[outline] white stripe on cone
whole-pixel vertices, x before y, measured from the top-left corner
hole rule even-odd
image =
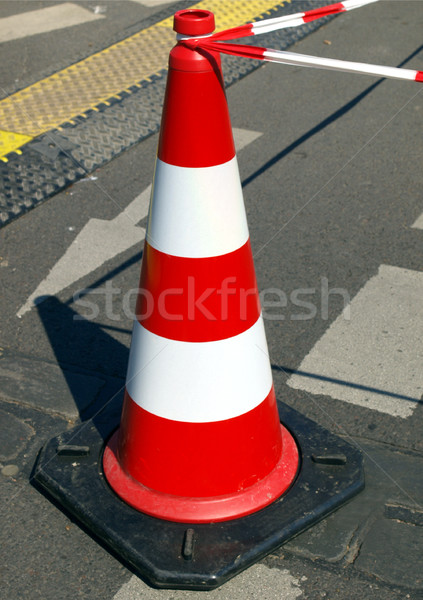
[[[189,168],[170,165],[157,158],[146,240],[154,247],[162,252],[176,256],[198,258],[203,258],[227,254],[243,246],[247,241],[249,236],[237,161],[235,157],[228,162],[215,166],[199,168]]]
[[[258,406],[269,394],[272,384],[272,378],[262,316],[253,326],[237,336],[217,341],[203,343],[183,342],[166,339],[148,331],[135,320],[129,362],[126,387],[131,398],[140,406],[156,416],[177,421],[190,422],[211,422],[224,420],[240,416]]]

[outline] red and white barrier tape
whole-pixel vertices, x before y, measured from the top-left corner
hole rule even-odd
[[[362,6],[379,1],[380,0],[345,0],[345,2],[340,2],[307,11],[251,23],[222,31],[211,35],[208,39],[215,41],[221,41],[230,40],[267,33],[280,29],[298,26],[323,17],[349,11]]]
[[[297,26],[322,17],[348,11],[379,0],[345,0],[345,2],[329,5],[308,11],[247,24],[201,38],[192,38],[181,36],[179,41],[192,49],[202,49],[255,59],[292,65],[364,74],[396,79],[423,82],[423,71],[407,69],[317,57],[246,45],[225,43],[224,41],[268,32],[287,27]]]
[[[238,44],[231,44],[209,41],[210,38],[193,40],[184,40],[184,44],[193,49],[203,49],[238,56],[291,65],[310,67],[378,76],[386,78],[423,82],[423,71],[377,65],[304,55],[288,52]]]

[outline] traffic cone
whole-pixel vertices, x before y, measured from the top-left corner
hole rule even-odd
[[[145,245],[121,423],[104,452],[103,467],[108,483],[123,500],[138,510],[162,519],[186,522],[211,522],[241,517],[263,508],[282,495],[294,480],[298,467],[298,450],[292,435],[280,424],[275,397],[239,175],[219,56],[202,55],[179,45],[172,50]],[[205,11],[181,11],[175,15],[175,30],[181,34],[202,35],[214,30],[214,15]]]
[[[197,52],[178,44],[172,51],[136,311],[122,415],[117,414],[111,402],[96,417],[50,439],[39,453],[32,481],[69,512],[138,574],[159,587],[197,590],[214,589],[350,499],[364,487],[363,455],[354,447],[275,398],[223,81],[218,55]],[[175,14],[175,27],[180,36],[207,35],[214,29],[213,15],[207,11],[189,10]]]

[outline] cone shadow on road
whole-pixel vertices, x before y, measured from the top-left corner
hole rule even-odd
[[[244,188],[293,151],[302,144],[323,130],[328,126],[345,115],[382,83],[386,79],[379,79],[343,106],[334,112],[318,124],[271,158],[254,172],[242,181],[242,187]],[[396,66],[400,69],[423,50],[423,44]]]
[[[107,419],[120,414],[129,349],[124,345],[102,330],[102,326],[95,322],[83,319],[70,307],[55,297],[49,297],[37,306],[37,310],[55,355],[57,362],[60,367],[81,421],[85,421],[94,417],[94,423],[101,434],[101,424],[105,419],[103,408],[107,410]]]

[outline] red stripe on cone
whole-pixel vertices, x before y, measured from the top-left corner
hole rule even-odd
[[[124,418],[129,418],[134,429],[132,441],[143,447],[137,449],[128,447],[131,442],[131,435],[126,434],[126,444],[118,446],[118,432],[105,449],[103,464],[109,484],[115,489],[126,503],[143,512],[162,519],[178,522],[204,522],[223,521],[247,515],[270,504],[284,493],[290,486],[295,478],[298,467],[298,450],[292,437],[286,429],[278,423],[277,414],[269,419],[269,406],[272,414],[275,409],[273,388],[262,406],[241,417],[235,427],[232,421],[208,424],[195,424],[177,423],[155,418],[141,409],[127,396],[125,400]],[[263,467],[263,456],[269,449],[271,437],[282,440],[283,449],[270,447],[274,462]],[[138,451],[141,458],[143,448],[147,453],[133,465],[126,465],[124,458],[134,457]],[[267,429],[265,438],[256,435],[258,418]],[[137,426],[151,439],[142,440],[138,434]],[[134,469],[144,469],[148,472],[139,473],[139,479],[134,478]],[[176,495],[156,488],[167,490],[180,489],[181,493]],[[248,437],[249,433],[254,436],[254,452]],[[237,475],[238,489],[234,490],[234,471]],[[158,450],[157,439],[163,440],[163,446]],[[122,463],[129,468],[129,476],[122,467]],[[184,462],[185,471],[181,471],[180,460]],[[255,467],[262,474],[261,479],[254,471]],[[218,442],[224,439],[224,448]],[[278,436],[273,429],[279,427]],[[154,472],[154,467],[158,467],[160,472]],[[152,487],[146,486],[146,481],[150,482]]]
[[[169,70],[159,142],[158,157],[169,164],[185,167],[206,167],[224,163],[232,159],[235,155],[235,151],[223,80],[221,73],[217,68],[203,72],[186,72],[174,69]]]
[[[220,256],[205,258],[189,258],[172,256],[161,252],[146,242],[144,251],[136,313],[139,322],[152,333],[171,339],[192,342],[203,342],[224,339],[238,334],[247,329],[256,322],[260,314],[260,305],[250,244],[249,240],[245,245],[233,252]]]
[[[179,422],[156,416],[141,408],[126,394],[122,418],[125,434],[121,439],[118,458],[123,470],[148,487],[168,494],[198,497],[221,495],[240,491],[262,479],[274,468],[282,452],[274,391],[273,387],[266,399],[256,408],[238,417],[223,421],[204,423]],[[142,430],[143,436],[137,435]]]

